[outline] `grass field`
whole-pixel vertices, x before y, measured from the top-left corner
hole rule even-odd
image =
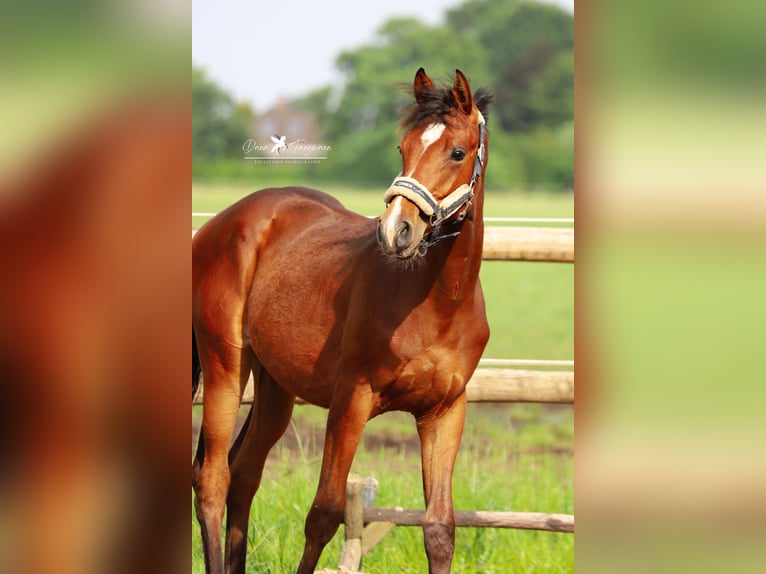
[[[573,196],[565,193],[529,193],[496,191],[487,193],[485,204],[485,215],[493,217],[573,217],[574,211]],[[264,186],[260,185],[249,186],[231,184],[194,183],[192,205],[194,212],[214,212],[233,203],[245,195]],[[384,206],[382,200],[384,189],[362,190],[346,188],[339,186],[319,186],[321,190],[331,194],[340,199],[347,208],[366,215],[376,215],[382,212]],[[195,218],[191,221],[196,227],[204,222],[206,218]]]
[[[455,508],[469,510],[507,510],[573,513],[573,412],[570,406],[471,404],[454,477]],[[573,267],[568,264],[485,262],[482,267],[482,281],[486,296],[492,334],[485,356],[503,358],[573,359]],[[315,491],[323,441],[325,410],[301,405],[295,409],[292,425],[270,455],[261,488],[252,505],[248,573],[284,574],[294,572],[303,546],[303,523]],[[454,573],[573,573],[574,535],[497,529],[459,528],[456,535]],[[379,479],[377,507],[423,508],[419,450],[412,417],[403,413],[389,413],[369,422],[351,471]],[[397,527],[364,561],[364,571],[373,574],[427,572],[421,528]],[[572,196],[493,193],[486,198],[486,216],[570,217],[574,214]],[[193,190],[193,211],[217,211],[251,191],[239,186],[199,184]],[[363,192],[328,188],[348,207],[366,215],[382,211],[381,192]],[[341,529],[322,555],[318,568],[337,567],[343,536]],[[197,522],[192,517],[193,573],[204,573]],[[194,408],[193,421],[199,418],[199,408]],[[193,218],[194,227],[204,220]]]

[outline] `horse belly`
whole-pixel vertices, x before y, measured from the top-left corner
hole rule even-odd
[[[271,279],[265,278],[254,289],[249,303],[250,309],[248,326],[250,343],[259,361],[283,389],[317,406],[329,407],[332,398],[334,382],[330,366],[336,361],[340,337],[340,330],[333,306],[333,302],[326,289],[317,288],[317,278],[293,272],[286,275],[277,274]]]

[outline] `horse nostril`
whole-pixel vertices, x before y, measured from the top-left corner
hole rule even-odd
[[[412,236],[412,228],[410,224],[405,221],[401,221],[397,226],[397,232],[395,240],[396,246],[398,249],[402,250],[406,248],[410,245]]]

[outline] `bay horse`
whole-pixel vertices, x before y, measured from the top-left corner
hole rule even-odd
[[[387,209],[375,220],[348,211],[334,198],[315,190],[293,187],[260,190],[240,200],[204,224],[193,239],[193,395],[201,368],[205,385],[202,430],[193,469],[196,513],[201,529],[206,572],[244,574],[250,506],[259,485],[268,452],[287,428],[296,397],[329,410],[319,484],[305,523],[305,545],[297,574],[312,573],[324,547],[336,532],[344,514],[346,480],[366,421],[386,411],[401,410],[414,414],[421,445],[423,482],[426,507],[423,529],[430,574],[449,574],[454,550],[452,475],[466,415],[466,385],[477,365],[489,336],[479,272],[482,257],[484,181],[488,135],[484,124],[491,95],[482,88],[472,95],[467,78],[457,69],[453,86],[436,86],[421,67],[414,76],[414,101],[401,125],[406,131],[399,146],[403,170],[383,196]],[[251,372],[255,382],[255,398],[246,422],[230,451],[231,440],[242,393]],[[225,508],[227,513],[225,553],[222,557],[221,530]]]

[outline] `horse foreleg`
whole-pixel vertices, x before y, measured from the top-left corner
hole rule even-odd
[[[418,419],[417,426],[421,444],[424,492],[426,504],[426,510],[423,525],[425,547],[429,565],[429,574],[449,574],[454,553],[455,527],[452,493],[452,475],[464,424],[466,405],[466,398],[464,393],[448,407],[440,406],[437,411],[428,413]]]
[[[317,492],[306,520],[305,529],[306,541],[302,558],[298,570],[298,574],[312,574],[323,549],[335,534],[343,517],[345,506],[346,481],[362,432],[372,410],[372,396],[367,386],[357,386],[349,397],[336,397],[329,411],[322,465]]]
[[[231,479],[227,500],[226,571],[231,574],[244,574],[247,549],[247,534],[251,504],[260,484],[263,470],[268,453],[284,432],[289,422],[293,408],[295,397],[281,389],[263,368],[254,370],[255,388],[255,396],[247,426],[242,429],[237,445],[230,455]]]
[[[223,574],[224,568],[221,540],[221,529],[230,479],[228,453],[239,407],[242,391],[247,381],[250,369],[251,351],[218,343],[207,347],[209,354],[201,355],[205,387],[202,429],[203,452],[198,453],[198,457],[203,459],[195,478],[195,510],[200,527],[207,574]],[[199,332],[197,342],[204,343]]]

